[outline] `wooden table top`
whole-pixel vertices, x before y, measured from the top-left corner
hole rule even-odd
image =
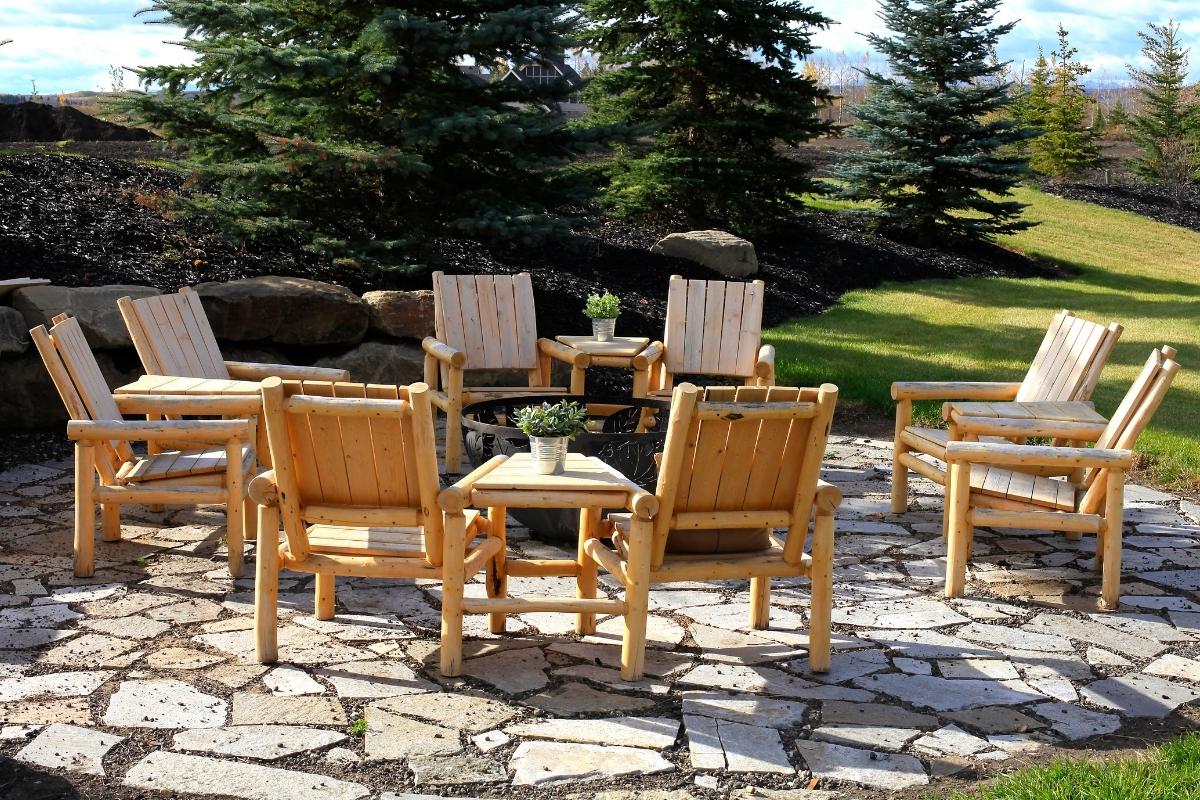
[[[1104,425],[1109,421],[1096,410],[1091,402],[1081,401],[981,402],[977,401],[947,403],[944,418],[949,419],[970,417],[1063,421]]]
[[[560,335],[555,338],[559,343],[580,351],[594,355],[622,357],[635,357],[649,345],[649,338],[643,337],[624,337],[614,336],[610,341],[602,342],[596,340],[590,336],[572,336]]]
[[[473,491],[494,492],[529,490],[540,492],[640,492],[644,491],[620,472],[596,458],[574,453],[567,453],[565,467],[561,473],[548,475],[535,473],[531,464],[532,456],[527,453],[517,453],[508,458],[504,463],[478,480],[473,487]]]
[[[257,381],[200,378],[156,375],[148,374],[141,377],[132,383],[117,388],[113,393],[120,394],[149,394],[197,396],[226,395],[242,395],[258,394],[261,389],[261,383]]]

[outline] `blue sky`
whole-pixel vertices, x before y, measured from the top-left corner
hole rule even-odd
[[[42,94],[110,88],[109,65],[126,66],[176,62],[187,58],[187,52],[168,42],[179,37],[179,32],[160,25],[147,25],[132,15],[149,3],[145,0],[0,0],[0,39],[14,39],[13,43],[0,48],[0,93],[29,93],[33,80]],[[1002,55],[1017,62],[1034,59],[1039,43],[1051,48],[1059,21],[1067,26],[1082,58],[1093,67],[1095,79],[1111,81],[1125,80],[1125,64],[1138,59],[1139,43],[1135,33],[1147,20],[1164,21],[1171,17],[1182,23],[1185,42],[1197,50],[1193,58],[1193,78],[1200,78],[1200,0],[1006,0],[1001,18],[1021,20],[1017,28],[1005,41]],[[860,33],[879,30],[875,0],[808,0],[812,5],[840,22],[829,31],[819,34],[816,41],[827,50],[860,53],[866,48]]]

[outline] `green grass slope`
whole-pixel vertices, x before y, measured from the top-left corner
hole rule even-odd
[[[1133,215],[1021,188],[1017,198],[1029,204],[1028,217],[1042,223],[1031,230],[1003,238],[1001,244],[1059,264],[1075,273],[1069,280],[985,278],[919,281],[848,293],[841,304],[822,315],[794,320],[765,332],[763,340],[776,346],[779,383],[807,385],[828,381],[838,384],[844,398],[891,410],[890,385],[893,380],[1021,380],[1054,313],[1064,307],[1095,321],[1118,321],[1126,327],[1094,397],[1099,411],[1111,414],[1153,347],[1164,343],[1178,347],[1182,369],[1163,406],[1138,445],[1159,484],[1200,489],[1200,241],[1200,234]]]

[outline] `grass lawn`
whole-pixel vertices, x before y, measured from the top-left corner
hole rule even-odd
[[[1188,734],[1179,739],[1149,750],[1145,755],[1133,759],[1084,761],[1061,761],[1050,765],[1029,767],[1001,778],[982,788],[975,794],[954,794],[947,800],[1193,800],[1200,797],[1200,736]]]
[[[1054,313],[1066,307],[1094,321],[1118,321],[1126,327],[1094,396],[1098,409],[1107,415],[1113,411],[1154,346],[1168,343],[1178,348],[1182,367],[1164,404],[1139,443],[1155,481],[1161,485],[1200,490],[1200,272],[1200,233],[1025,188],[1015,194],[1028,205],[1028,218],[1042,222],[1036,228],[1002,239],[1002,244],[1059,264],[1077,274],[1066,280],[983,278],[918,281],[847,293],[841,304],[818,316],[796,319],[765,332],[764,340],[776,346],[779,383],[805,386],[830,380],[841,388],[841,397],[891,411],[890,385],[893,380],[1021,380]],[[940,417],[940,404],[919,410],[925,418]]]

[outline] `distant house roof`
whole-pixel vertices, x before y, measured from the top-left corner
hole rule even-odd
[[[540,61],[515,65],[501,77],[501,81],[513,81],[537,83],[550,83],[564,80],[574,88],[580,88],[583,84],[583,80],[576,70],[561,59],[545,59]]]

